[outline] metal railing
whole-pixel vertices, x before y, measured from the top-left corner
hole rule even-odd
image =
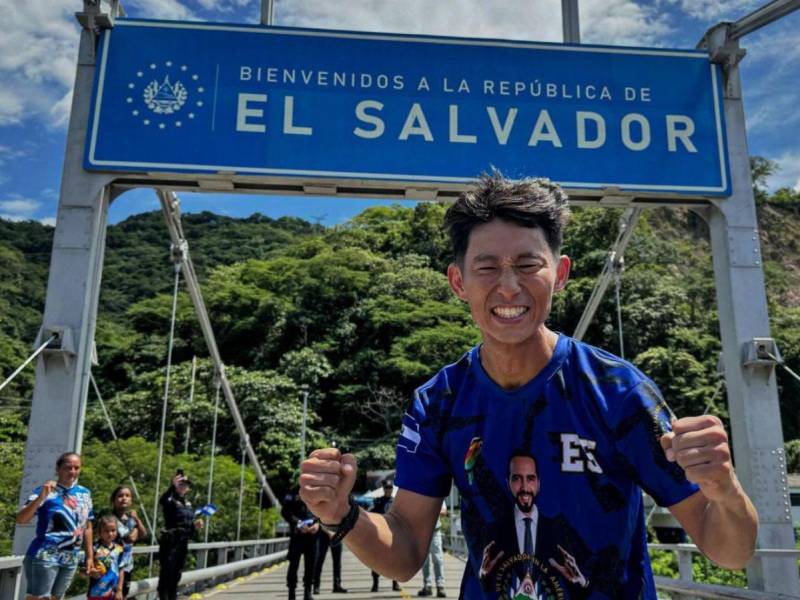
[[[196,569],[182,572],[181,587],[191,586],[194,591],[247,574],[285,559],[288,552],[289,537],[227,542],[196,543],[188,545],[189,552],[194,554]],[[19,597],[22,578],[22,556],[0,557],[0,599],[11,599]],[[132,582],[129,597],[137,596],[156,591],[158,579],[156,577]],[[134,555],[150,555],[158,552],[158,545],[134,547]],[[84,599],[86,596],[78,596],[70,600]]]
[[[679,579],[656,576],[655,581],[657,589],[668,594],[674,600],[704,599],[767,600],[797,600],[796,596],[718,585],[693,582],[692,561],[692,554],[703,554],[695,544],[676,544],[652,543],[647,545],[649,550],[661,550],[675,552],[678,561]],[[459,535],[443,535],[443,542],[446,550],[465,560],[467,555],[466,539]],[[800,556],[800,549],[757,549],[756,556]]]

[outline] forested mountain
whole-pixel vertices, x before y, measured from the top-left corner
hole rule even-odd
[[[290,484],[299,457],[303,390],[309,391],[311,445],[334,442],[355,452],[364,468],[391,467],[402,413],[412,389],[479,340],[466,307],[452,296],[444,273],[450,254],[441,226],[444,205],[424,203],[414,206],[372,207],[342,226],[324,228],[291,218],[273,220],[259,215],[237,220],[208,213],[183,215],[184,227],[228,373],[253,442],[277,494]],[[85,475],[94,487],[103,490],[132,473],[152,499],[153,466],[160,419],[173,272],[169,257],[168,236],[160,212],[137,215],[109,228],[96,340],[100,362],[94,371],[124,448],[111,451],[107,426],[91,392],[86,427],[86,454],[95,460]],[[621,292],[625,356],[656,380],[679,417],[708,410],[726,419],[725,396],[716,373],[720,342],[707,226],[699,216],[685,210],[647,210],[626,253]],[[40,323],[53,229],[34,222],[12,223],[0,220],[0,372],[5,376],[28,355]],[[185,464],[202,490],[215,408],[211,367],[187,293],[180,292],[168,424],[170,465]],[[773,332],[788,366],[800,372],[800,196],[785,190],[771,197],[758,188],[759,218]],[[551,327],[569,333],[574,330],[617,232],[620,210],[604,208],[576,209],[565,237],[565,252],[573,258],[572,282],[554,300]],[[29,369],[0,395],[0,460],[10,468],[0,491],[0,539],[5,539],[16,499],[33,371]],[[586,341],[618,353],[615,294],[609,291],[587,334]],[[785,439],[800,439],[800,384],[778,371]],[[221,471],[230,481],[223,493],[233,494],[238,483],[239,441],[223,402],[218,440],[228,458]],[[191,359],[196,354],[199,366],[193,403],[189,403]],[[255,502],[255,484],[250,473],[248,486]],[[135,449],[137,458],[120,462]],[[214,533],[225,538],[221,524]],[[256,527],[252,517],[245,528]]]

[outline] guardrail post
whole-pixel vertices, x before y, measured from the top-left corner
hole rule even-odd
[[[195,552],[196,560],[196,568],[207,568],[208,564],[208,551],[204,549],[205,550],[199,550]],[[207,586],[202,582],[198,582],[192,587],[192,591],[199,592]]]
[[[227,564],[228,560],[228,548],[221,548],[217,550],[217,566]],[[214,584],[220,583],[222,581],[221,578],[214,578],[212,582]]]
[[[240,545],[235,548],[234,553],[234,562],[238,562],[244,560],[244,553],[245,547]],[[237,571],[233,574],[233,578],[235,578],[246,574],[246,570],[240,570],[242,571]]]
[[[679,548],[677,551],[679,571],[679,578],[684,581],[693,581],[692,560],[692,553],[690,549]]]

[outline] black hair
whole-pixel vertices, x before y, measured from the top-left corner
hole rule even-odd
[[[97,525],[98,535],[104,524],[112,524],[116,531],[117,525],[117,521],[116,517],[112,514],[102,514],[97,520]]]
[[[554,255],[559,253],[562,242],[562,232],[569,219],[570,212],[567,195],[559,185],[545,178],[526,178],[515,182],[504,177],[501,172],[495,169],[490,173],[483,173],[474,187],[462,193],[446,212],[444,226],[451,240],[454,261],[461,266],[467,250],[470,233],[475,226],[499,219],[524,227],[541,229]]]
[[[66,461],[70,457],[74,456],[81,460],[81,456],[75,452],[65,452],[58,457],[56,461],[56,469],[60,468]]]
[[[128,485],[123,484],[117,486],[112,492],[110,496],[110,501],[113,505],[117,495],[120,491],[124,489],[128,489],[132,496],[133,494],[133,489]]]
[[[509,476],[510,474],[510,465],[513,459],[518,457],[523,458],[527,458],[533,460],[538,474],[538,462],[537,460],[530,451],[522,449],[513,450],[508,462],[509,467]]]

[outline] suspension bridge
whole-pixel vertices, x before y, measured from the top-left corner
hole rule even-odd
[[[110,436],[117,441],[114,423],[91,368],[108,205],[117,195],[135,187],[155,188],[172,247],[173,289],[159,436],[155,498],[165,485],[164,458],[178,294],[182,284],[189,294],[214,372],[214,414],[206,502],[213,502],[218,417],[222,401],[239,437],[241,471],[236,540],[208,542],[208,527],[203,541],[190,546],[192,558],[182,581],[182,594],[216,598],[283,597],[288,538],[262,536],[260,521],[257,539],[241,540],[245,467],[256,472],[260,501],[280,507],[245,425],[217,343],[182,224],[178,193],[182,190],[371,196],[428,200],[451,198],[465,188],[465,179],[450,173],[388,176],[385,172],[336,172],[309,165],[302,170],[245,165],[228,168],[215,157],[200,165],[188,165],[168,156],[155,163],[107,157],[102,138],[105,112],[91,100],[99,65],[115,58],[109,51],[110,30],[126,24],[123,5],[85,0],[77,19],[83,25],[59,212],[42,328],[33,353],[0,386],[0,390],[35,361],[36,376],[20,498],[50,476],[53,461],[61,452],[81,448],[85,410],[91,391],[101,408]],[[799,8],[800,1],[776,0],[736,21],[712,27],[697,46],[720,68],[723,113],[716,117],[726,123],[725,147],[720,150],[722,181],[702,182],[687,192],[674,184],[604,184],[590,180],[569,190],[575,204],[624,207],[619,235],[607,255],[605,266],[574,334],[580,340],[610,284],[615,283],[620,350],[623,355],[619,285],[624,253],[643,210],[655,206],[690,207],[709,222],[715,262],[726,387],[734,436],[738,471],[762,516],[757,553],[748,569],[748,590],[692,582],[692,556],[699,551],[693,544],[652,544],[651,550],[673,552],[678,560],[680,579],[658,579],[659,590],[674,597],[787,599],[800,596],[800,585],[774,370],[785,367],[769,330],[745,137],[741,87],[737,67],[742,55],[738,40]],[[413,597],[422,586],[419,574],[397,592],[385,583],[378,596],[369,591],[369,571],[345,551],[343,582],[352,598]],[[0,599],[20,597],[22,587],[22,557],[33,533],[30,526],[20,525],[16,530],[13,556],[0,557]],[[446,534],[446,596],[457,598],[466,547],[455,527]],[[257,121],[267,97],[252,95],[238,101],[237,131],[262,132],[266,126]],[[134,552],[148,558],[148,575],[132,583],[131,596],[150,594],[155,590],[154,545],[140,545]],[[579,45],[577,0],[562,0],[565,41]],[[284,134],[311,136],[312,128],[292,121],[293,100],[284,102]],[[355,135],[377,138],[383,122],[361,106],[362,124]],[[140,511],[150,533],[159,531],[158,501]],[[272,26],[272,1],[262,1],[262,26]],[[687,130],[675,130],[670,144],[692,144]],[[65,422],[53,422],[54,407],[69,405]],[[470,136],[459,132],[450,119],[451,140],[471,142]],[[453,523],[458,521],[459,506],[456,492],[449,503]],[[643,141],[633,142],[628,131],[625,144],[644,151]],[[180,104],[184,93],[174,92],[168,102]],[[134,476],[128,477],[136,498],[141,498]],[[322,598],[327,598],[331,579],[324,579]]]

